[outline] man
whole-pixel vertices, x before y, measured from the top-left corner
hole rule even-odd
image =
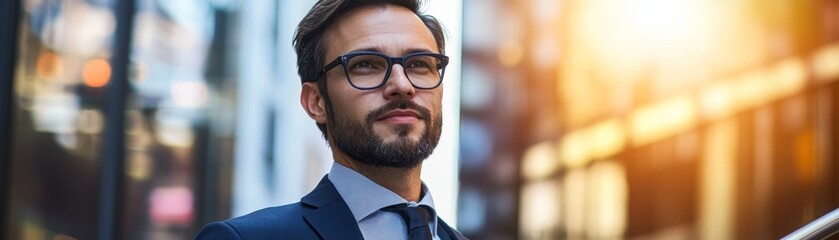
[[[442,125],[441,107],[442,90],[441,83],[448,59],[444,54],[444,39],[441,26],[434,17],[418,13],[421,3],[417,0],[320,0],[299,24],[293,43],[298,56],[299,74],[303,83],[300,99],[302,107],[316,123],[329,145],[335,161],[331,170],[314,190],[297,203],[265,209],[240,217],[207,225],[198,235],[198,239],[466,239],[436,216],[431,194],[420,179],[421,164],[431,153],[438,143]]]

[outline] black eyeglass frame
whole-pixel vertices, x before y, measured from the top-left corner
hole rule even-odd
[[[398,64],[403,65],[403,71],[405,71],[404,60],[416,56],[429,56],[434,57],[440,60],[440,64],[438,65],[438,69],[440,72],[440,79],[437,84],[431,87],[421,87],[414,84],[408,76],[409,81],[414,88],[426,90],[437,88],[442,82],[444,75],[446,66],[448,65],[449,57],[445,55],[431,52],[420,52],[408,54],[401,57],[392,57],[379,52],[367,51],[360,51],[356,52],[351,52],[337,57],[336,59],[325,65],[321,73],[321,78],[325,78],[325,74],[339,65],[342,65],[347,81],[355,88],[361,90],[370,90],[382,87],[389,79],[394,64]],[[347,68],[348,63],[351,58],[360,55],[374,55],[379,56],[387,60],[387,69],[383,80],[378,85],[371,87],[359,87],[354,84],[350,78]],[[407,78],[407,72],[405,74]]]

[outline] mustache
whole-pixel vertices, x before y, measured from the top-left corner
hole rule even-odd
[[[420,115],[419,117],[426,121],[430,121],[430,110],[417,104],[413,100],[400,99],[398,100],[394,100],[389,102],[383,106],[376,109],[369,113],[366,118],[367,123],[372,124],[376,119],[393,110],[400,109],[406,110],[409,109],[416,111]]]

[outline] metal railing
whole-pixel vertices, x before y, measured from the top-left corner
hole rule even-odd
[[[839,232],[839,209],[835,209],[827,214],[815,220],[784,237],[783,240],[814,239],[825,239]]]

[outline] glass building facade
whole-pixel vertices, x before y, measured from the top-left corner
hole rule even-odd
[[[232,162],[233,85],[231,59],[226,56],[231,50],[229,27],[234,11],[220,3],[146,1],[100,1],[67,0],[63,1],[19,1],[19,13],[14,25],[16,42],[13,65],[12,88],[2,90],[11,93],[4,104],[10,105],[7,141],[10,150],[4,161],[7,176],[4,180],[4,239],[104,239],[179,239],[191,237],[206,220],[229,215],[229,199],[230,191],[230,173],[221,169]]]
[[[316,127],[299,107],[300,83],[291,41],[295,26],[315,1],[250,1],[218,0],[208,1],[15,0],[3,1],[0,27],[2,31],[0,109],[0,239],[189,239],[208,222],[239,216],[266,207],[295,202],[312,189],[332,165],[330,152]],[[424,173],[427,185],[434,189],[440,215],[456,224],[457,159],[459,60],[452,60],[444,86],[451,91],[444,95],[447,115],[441,145],[424,167],[435,170]],[[426,9],[440,18],[450,31],[459,32],[460,5],[433,3]],[[450,34],[449,55],[459,59],[459,34]]]

